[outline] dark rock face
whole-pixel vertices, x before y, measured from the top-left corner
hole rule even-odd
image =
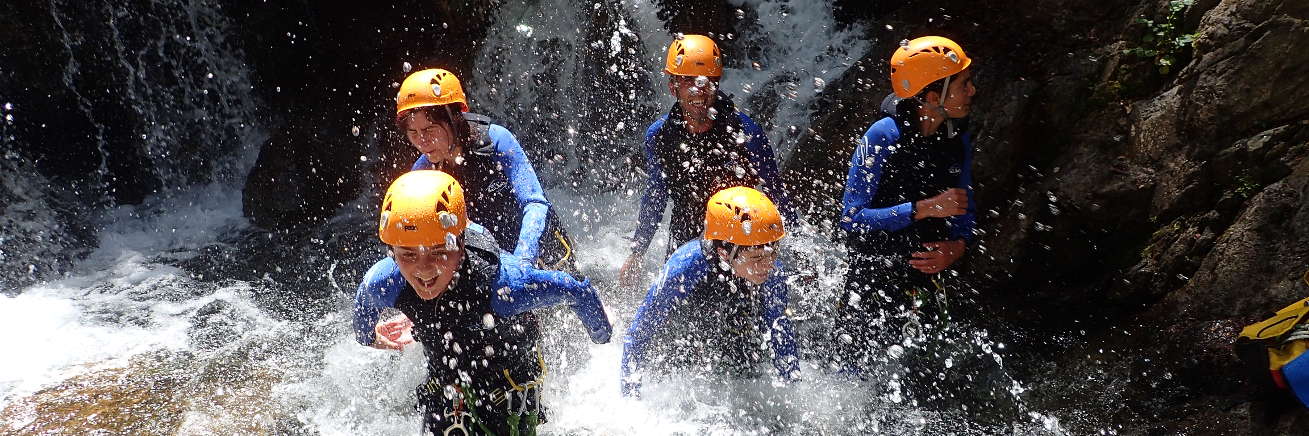
[[[361,7],[349,3],[287,2],[231,11],[243,27],[239,32],[254,74],[254,86],[267,103],[267,116],[274,121],[273,131],[262,148],[257,162],[246,182],[244,209],[255,225],[272,230],[300,230],[331,217],[339,207],[358,196],[361,180],[377,180],[382,189],[411,165],[414,153],[394,131],[393,121],[395,89],[408,73],[403,67],[407,62],[414,69],[441,67],[467,78],[471,70],[471,57],[476,51],[499,2],[406,1],[384,7]]]

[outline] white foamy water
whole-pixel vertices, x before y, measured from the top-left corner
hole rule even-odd
[[[213,251],[284,261],[289,268],[300,253],[249,253],[228,245],[230,237],[249,231],[236,184],[214,184],[177,188],[150,198],[143,205],[113,209],[103,216],[98,248],[79,261],[63,277],[23,289],[12,297],[0,297],[0,328],[13,333],[8,349],[21,351],[22,358],[0,358],[0,410],[37,391],[80,374],[126,365],[130,357],[164,349],[188,353],[204,364],[242,368],[249,361],[277,369],[270,407],[295,419],[290,427],[326,435],[409,435],[419,432],[414,389],[426,374],[421,344],[399,352],[373,349],[356,344],[350,328],[354,288],[360,278],[336,274],[331,280],[341,291],[332,294],[327,314],[273,313],[264,300],[273,291],[294,299],[298,284],[262,279],[205,276],[207,270],[186,262],[209,262],[202,254]],[[566,182],[549,193],[576,246],[577,264],[600,290],[615,330],[611,344],[592,345],[570,310],[542,310],[549,376],[543,393],[550,421],[541,428],[544,434],[844,434],[869,432],[934,434],[943,428],[963,434],[986,433],[963,418],[908,406],[895,390],[897,380],[879,374],[857,383],[828,370],[819,358],[802,361],[801,382],[783,386],[770,380],[725,382],[709,387],[682,380],[645,384],[640,401],[620,396],[619,369],[624,334],[664,258],[666,233],[661,229],[645,257],[642,284],[634,289],[618,289],[615,275],[630,252],[628,239],[636,227],[637,193],[644,180],[640,174],[588,172],[581,179],[568,173],[578,165],[561,165],[542,177]],[[836,31],[828,2],[741,0],[732,4],[759,12],[758,25],[732,37],[754,41],[762,50],[727,69],[722,86],[745,109],[751,95],[770,94],[780,102],[767,131],[781,162],[809,119],[812,99],[868,49],[858,28]],[[650,1],[603,2],[551,15],[549,9],[578,8],[577,2],[547,0],[505,6],[494,44],[500,44],[501,67],[519,71],[504,83],[519,85],[532,79],[539,42],[550,41],[562,50],[593,44],[611,57],[615,70],[627,55],[638,54],[654,90],[652,101],[638,101],[664,111],[672,101],[663,89],[662,61],[669,38]],[[805,223],[789,226],[788,261],[803,266],[792,290],[793,319],[809,328],[820,326],[841,285],[845,266],[833,241]],[[647,119],[597,127],[584,125],[568,107],[593,103],[595,96],[543,104],[540,94],[477,86],[485,80],[473,77],[470,94],[491,113],[536,113],[568,133],[560,150],[568,151],[570,136],[590,128],[637,132],[630,137],[600,135],[603,154],[618,155],[638,148]],[[592,7],[617,8],[615,31],[598,41],[578,39],[578,22],[550,22],[540,17],[585,19]],[[1057,418],[1026,410],[1009,425],[1014,434],[1062,434]],[[204,434],[207,428],[240,418],[193,405],[180,434]],[[242,69],[223,69],[229,53],[207,60],[230,88],[248,88]],[[371,209],[359,223],[339,216],[330,232],[371,234],[374,230]],[[151,130],[152,159],[175,158],[171,132]],[[585,86],[580,57],[556,62],[573,86]],[[240,116],[225,116],[219,122],[241,132],[242,145],[260,141]],[[354,256],[377,256],[363,247],[350,247],[350,254],[334,253],[314,259],[343,265]],[[219,303],[229,324],[207,324],[199,314]],[[224,173],[236,180],[254,154],[247,152],[222,165],[238,169]],[[969,336],[986,359],[1002,360],[985,337]],[[134,83],[133,95],[156,98],[168,92]],[[222,97],[224,108],[252,106],[248,98]],[[204,83],[213,77],[192,71],[187,81]],[[523,131],[515,131],[528,150],[537,147]],[[244,347],[267,351],[247,354],[231,352]],[[801,348],[825,346],[801,338]],[[199,379],[222,392],[222,382]],[[216,339],[216,344],[203,345],[196,337]],[[625,46],[636,35],[642,47]],[[213,37],[221,28],[197,32]],[[634,91],[622,101],[640,100]],[[534,162],[541,172],[550,163]]]

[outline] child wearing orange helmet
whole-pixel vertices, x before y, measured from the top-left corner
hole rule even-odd
[[[778,241],[785,236],[782,217],[774,203],[759,191],[746,187],[732,187],[718,192],[707,201],[703,238],[684,243],[669,259],[660,277],[650,288],[645,300],[638,309],[625,338],[621,372],[623,395],[637,395],[642,380],[656,380],[672,372],[692,376],[721,376],[751,378],[761,376],[760,367],[767,354],[758,350],[772,348],[772,364],[782,379],[790,380],[797,376],[799,368],[792,325],[785,312],[788,301],[788,287],[778,267]]]
[[[440,171],[423,170],[406,173],[393,182],[383,199],[378,228],[379,239],[389,246],[391,255],[371,267],[359,287],[355,302],[354,326],[358,342],[380,348],[399,349],[413,341],[422,342],[427,359],[428,380],[417,389],[425,429],[437,435],[463,429],[463,434],[534,434],[536,425],[543,419],[539,388],[546,370],[539,346],[541,330],[533,309],[563,304],[570,305],[586,327],[594,343],[607,343],[612,330],[599,298],[587,280],[577,280],[565,273],[520,266],[516,256],[500,250],[491,236],[482,226],[469,221],[464,190],[454,178]],[[391,307],[405,316],[379,322],[380,314]]]

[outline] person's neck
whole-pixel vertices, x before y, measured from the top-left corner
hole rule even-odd
[[[683,115],[683,120],[685,123],[688,131],[693,134],[702,134],[712,129],[714,121],[713,119],[697,120],[693,119],[684,114]]]
[[[932,109],[923,106],[918,109],[920,121],[920,133],[924,136],[929,136],[935,134],[946,120],[945,116],[940,110]]]

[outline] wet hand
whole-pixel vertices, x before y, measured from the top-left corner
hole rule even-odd
[[[623,288],[629,288],[636,285],[636,282],[641,274],[641,262],[643,256],[634,253],[629,256],[620,269],[619,274],[619,285]]]
[[[917,270],[926,274],[934,274],[945,270],[961,257],[966,247],[964,241],[960,240],[948,241],[930,242],[922,244],[928,251],[911,253],[912,258],[909,262],[911,266]]]
[[[959,188],[950,188],[935,196],[926,199],[920,200],[914,204],[915,213],[913,218],[917,220],[934,217],[939,218],[943,218],[965,214],[968,203],[968,195],[966,190]]]
[[[375,338],[373,347],[383,349],[402,350],[405,346],[414,342],[412,334],[413,322],[403,315],[380,322],[375,326]]]

